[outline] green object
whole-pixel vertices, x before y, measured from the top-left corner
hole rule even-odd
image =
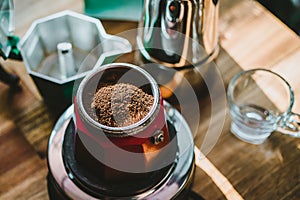
[[[21,54],[19,49],[18,48],[18,44],[20,40],[18,36],[8,36],[9,46],[11,46],[11,49],[10,54],[14,54],[16,56],[20,56],[20,54]]]
[[[85,14],[102,19],[117,20],[139,21],[142,17],[143,5],[144,0],[90,0],[85,0],[84,3],[85,8],[84,9]]]
[[[14,29],[14,12],[13,1],[11,0],[4,0],[0,1],[0,47],[0,55],[4,58],[6,59],[9,55],[11,51],[11,46],[12,48],[10,41],[8,37],[11,36],[12,36]]]

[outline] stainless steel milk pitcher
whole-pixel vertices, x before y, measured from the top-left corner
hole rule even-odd
[[[142,55],[148,61],[160,64],[167,67],[177,68],[177,69],[202,65],[216,56],[218,52],[218,24],[219,4],[219,0],[145,0],[143,17],[140,23],[140,28],[138,33],[137,42]]]

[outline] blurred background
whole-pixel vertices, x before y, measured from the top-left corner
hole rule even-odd
[[[109,18],[110,19],[124,19],[128,20],[137,21],[141,15],[143,6],[143,0],[120,0],[110,1],[88,0],[84,0],[85,4],[85,13],[92,16],[96,17],[100,17],[103,19]],[[300,35],[300,0],[256,0],[259,2],[272,12],[276,16],[283,22],[299,35]],[[111,10],[117,11],[112,14]],[[130,10],[130,12],[127,11]]]
[[[276,16],[283,22],[299,35],[300,35],[300,0],[258,0],[258,2],[259,2],[267,8]]]

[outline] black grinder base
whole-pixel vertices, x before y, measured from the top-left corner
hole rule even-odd
[[[48,154],[48,159],[49,173],[47,178],[49,195],[50,199],[138,199],[167,199],[183,197],[191,184],[194,170],[193,138],[188,126],[183,118],[178,111],[173,108],[166,102],[165,107],[169,128],[173,131],[177,131],[178,149],[178,155],[172,166],[149,174],[149,177],[145,180],[154,179],[161,176],[161,180],[149,188],[146,181],[131,183],[126,185],[109,185],[109,187],[100,181],[93,179],[91,174],[83,169],[75,160],[74,151],[74,138],[75,126],[72,118],[73,112],[73,106],[69,107],[60,117],[53,130],[49,141]],[[136,193],[127,193],[131,191],[139,191]]]

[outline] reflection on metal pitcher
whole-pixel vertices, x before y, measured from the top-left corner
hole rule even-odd
[[[137,41],[142,54],[149,61],[161,64],[167,67],[174,67],[179,68],[191,65],[198,65],[214,58],[218,52],[218,19],[219,5],[217,0],[181,0],[145,0],[145,7],[142,21],[140,23],[141,28],[138,34]]]

